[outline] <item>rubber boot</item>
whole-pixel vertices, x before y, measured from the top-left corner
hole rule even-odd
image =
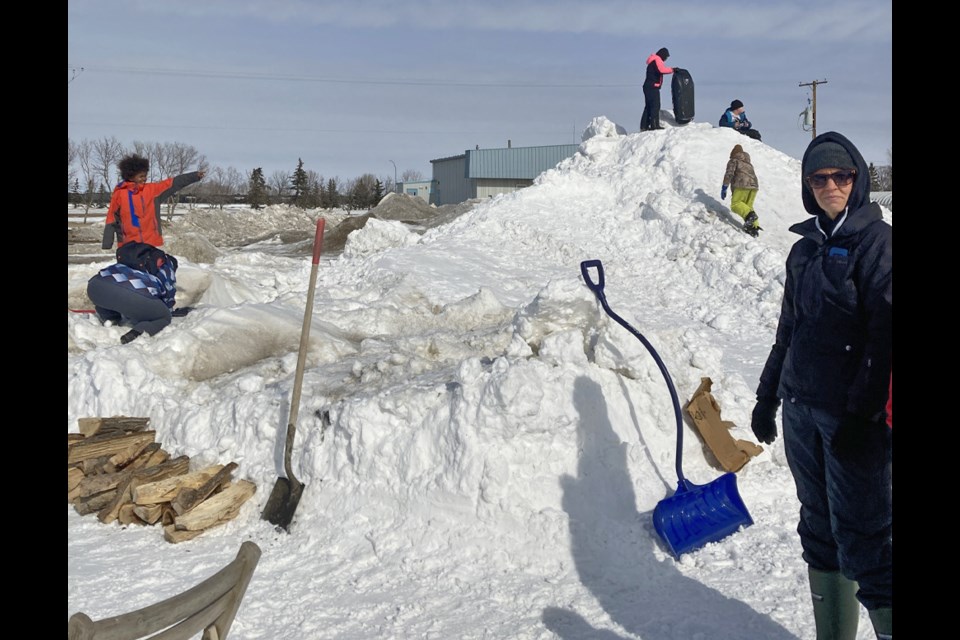
[[[856,640],[859,617],[859,602],[855,595],[858,589],[857,583],[846,578],[838,571],[825,572],[808,567],[808,573],[813,604],[817,636],[817,640]]]
[[[873,625],[876,636],[878,640],[892,640],[892,607],[887,607],[868,611],[870,619]]]

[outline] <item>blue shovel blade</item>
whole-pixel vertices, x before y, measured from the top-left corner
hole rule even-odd
[[[680,484],[674,495],[659,502],[653,512],[654,528],[674,557],[679,558],[682,554],[699,548],[710,542],[721,540],[740,528],[752,525],[753,521],[737,490],[735,473],[729,472],[705,485],[696,485],[688,481]]]

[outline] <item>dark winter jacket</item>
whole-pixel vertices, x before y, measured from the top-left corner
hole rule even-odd
[[[758,180],[749,155],[746,151],[733,151],[727,164],[722,184],[727,184],[734,188],[749,189],[759,189]]]
[[[168,308],[173,309],[175,305],[176,287],[176,260],[170,260],[159,266],[156,275],[135,269],[121,263],[112,264],[100,270],[93,278],[100,278],[108,281],[117,286],[133,290],[141,295],[158,299],[165,303]]]
[[[647,89],[652,88],[660,88],[662,84],[664,74],[673,73],[674,69],[665,65],[663,60],[658,53],[653,53],[648,58],[646,62],[646,74],[643,87]]]
[[[140,185],[129,181],[121,181],[114,190],[106,216],[102,245],[103,250],[112,248],[115,236],[119,247],[129,242],[141,242],[157,247],[162,246],[163,242],[161,222],[161,205],[164,200],[181,189],[200,180],[199,172],[190,172],[158,182]]]
[[[813,146],[827,141],[838,142],[849,152],[857,167],[857,173],[845,211],[838,215],[828,238],[821,220],[827,216],[806,186],[801,185],[804,207],[814,217],[789,228],[803,237],[792,246],[786,262],[786,281],[776,338],[760,378],[757,394],[759,398],[776,396],[787,402],[800,402],[838,414],[848,411],[872,420],[881,415],[887,402],[891,368],[892,334],[892,227],[883,220],[880,206],[869,201],[869,176],[866,164],[856,147],[840,134],[829,132],[816,137],[804,154],[803,167]]]

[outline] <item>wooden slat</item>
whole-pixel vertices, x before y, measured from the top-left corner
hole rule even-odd
[[[151,418],[135,417],[116,416],[114,417],[87,417],[78,419],[78,427],[80,434],[87,437],[106,432],[135,432],[145,430],[149,423]]]
[[[105,455],[113,455],[126,449],[137,442],[153,442],[155,437],[155,431],[147,431],[113,436],[92,436],[68,446],[68,463],[76,462]]]
[[[234,462],[230,462],[196,490],[188,487],[181,490],[170,503],[179,516],[189,511],[208,497],[216,490],[229,483],[232,472],[239,466]]]
[[[199,488],[222,469],[225,465],[214,465],[199,471],[185,474],[171,478],[148,483],[140,484],[133,489],[133,501],[139,505],[157,504],[172,501],[183,488]]]
[[[200,503],[187,513],[177,516],[174,522],[176,530],[188,530],[193,531],[206,529],[236,517],[239,511],[240,506],[255,493],[256,487],[253,483],[245,480],[240,480],[227,487],[219,493]]]

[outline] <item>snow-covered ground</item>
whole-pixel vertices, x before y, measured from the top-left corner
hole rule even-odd
[[[179,257],[180,303],[198,308],[158,334],[121,346],[122,327],[103,327],[91,314],[68,313],[68,433],[86,416],[148,416],[165,450],[203,464],[238,462],[235,475],[258,485],[237,518],[188,542],[167,544],[159,527],[105,525],[68,507],[68,615],[81,610],[95,619],[125,612],[183,591],[231,561],[243,540],[254,540],[264,552],[230,633],[230,638],[462,638],[706,640],[814,638],[811,604],[796,529],[799,507],[780,438],[738,472],[738,488],[755,524],[675,561],[652,528],[652,510],[675,489],[676,425],[670,396],[656,363],[640,342],[605,314],[579,275],[581,260],[602,260],[609,305],[656,346],[684,403],[707,376],[735,438],[756,441],[748,427],[757,381],[777,324],[791,224],[807,218],[800,200],[800,161],[729,130],[698,123],[658,131],[618,136],[611,122],[597,118],[578,154],[541,175],[532,187],[482,202],[450,222],[421,232],[398,221],[373,218],[320,264],[294,452],[295,472],[307,486],[288,534],[260,518],[279,473],[311,266],[311,228],[320,212],[226,210],[206,229],[181,223],[169,227],[166,249]],[[728,154],[736,143],[750,153],[761,185],[756,205],[763,231],[757,240],[745,234],[719,193]],[[689,481],[705,485],[723,473],[690,424],[685,424],[682,468]],[[68,265],[68,308],[89,308],[84,283],[108,259]],[[858,639],[874,637],[865,610]]]

